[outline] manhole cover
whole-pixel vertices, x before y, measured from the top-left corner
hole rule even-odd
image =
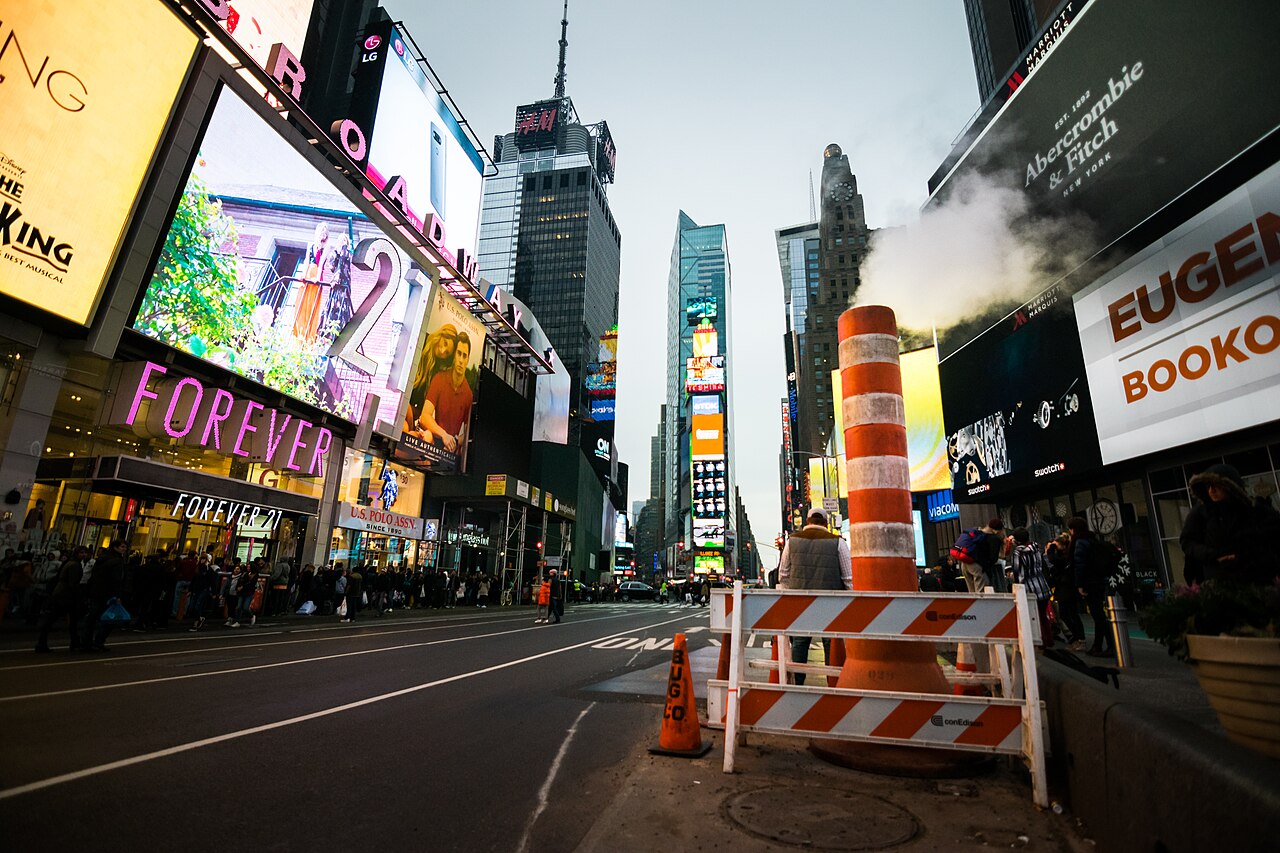
[[[728,819],[744,830],[761,838],[808,849],[839,851],[858,851],[887,849],[907,842],[920,833],[919,823],[910,812],[883,799],[866,794],[836,791],[815,787],[779,786],[734,795],[725,802],[723,809]]]

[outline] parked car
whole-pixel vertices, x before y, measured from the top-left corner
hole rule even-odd
[[[645,583],[638,581],[627,581],[620,584],[618,590],[618,599],[624,602],[628,602],[633,599],[649,601],[654,599],[656,592],[653,587]]]

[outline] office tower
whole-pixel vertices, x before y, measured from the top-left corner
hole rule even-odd
[[[964,0],[966,21],[969,32],[980,101],[985,102],[1004,82],[1009,71],[1035,39],[1042,26],[1052,18],[1061,3],[1057,0]]]
[[[733,401],[731,375],[731,273],[724,225],[700,226],[681,210],[672,253],[668,287],[667,398],[667,481],[666,534],[668,543],[676,545],[677,573],[715,572],[717,566],[733,571],[736,516],[733,465]]]
[[[552,98],[517,106],[513,131],[494,139],[494,159],[499,173],[485,182],[477,259],[480,276],[513,293],[537,315],[553,346],[573,379],[571,398],[570,445],[584,440],[582,422],[591,417],[585,385],[589,365],[596,362],[600,338],[617,325],[621,235],[608,204],[607,189],[614,179],[615,149],[606,122],[581,123],[571,99],[565,92],[566,19],[561,21],[560,62]],[[592,435],[592,451],[599,436]]]

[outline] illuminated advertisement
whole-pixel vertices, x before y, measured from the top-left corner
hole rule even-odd
[[[532,440],[563,444],[568,444],[568,425],[572,378],[531,310],[508,291],[491,284],[486,298],[493,305],[507,315],[535,351],[542,354],[552,365],[554,373],[537,375],[535,380],[534,413]],[[592,400],[593,413],[597,401]]]
[[[691,357],[686,360],[686,376],[685,389],[687,393],[706,393],[723,392],[725,388],[725,358],[721,356]]]
[[[685,311],[687,325],[697,327],[705,320],[716,320],[718,315],[718,299],[713,296],[704,296],[687,299]]]
[[[627,512],[616,512],[614,535],[614,545],[620,547],[632,547],[629,535],[629,522]]]
[[[1094,0],[1084,7],[1003,106],[1003,110],[955,165],[949,161],[930,181],[931,192],[955,173],[970,171],[999,174],[1006,185],[1018,188],[1045,206],[1085,213],[1093,223],[1090,245],[1105,246],[1274,129],[1280,110],[1280,88],[1275,85],[1274,43],[1272,6],[1261,16],[1259,5],[1248,0]],[[1196,144],[1187,145],[1188,128],[1195,130]]]
[[[703,548],[723,548],[725,544],[725,525],[723,519],[704,520],[694,519],[692,524],[693,532],[694,547]]]
[[[232,89],[222,88],[155,269],[132,325],[136,331],[346,420],[361,420],[367,400],[377,399],[379,420],[395,424],[431,282],[388,238]]]
[[[596,150],[595,167],[602,183],[612,183],[615,178],[617,154],[615,144],[606,122],[602,121],[596,125]]]
[[[951,488],[930,493],[926,497],[926,504],[929,522],[937,522],[959,518],[959,509],[953,498],[953,494]]]
[[[468,435],[486,335],[485,325],[441,286],[437,284],[429,301],[424,343],[417,353],[412,381],[408,386],[408,401],[396,457],[413,467],[439,473],[456,473],[465,469]]]
[[[477,244],[484,159],[463,130],[457,117],[435,88],[403,34],[388,22],[367,27],[355,73],[355,88],[352,102],[353,120],[363,133],[366,150],[361,164],[372,182],[400,204],[413,225],[433,242],[455,257],[460,249],[473,258]]]
[[[521,106],[517,108],[514,132],[517,148],[522,151],[557,147],[562,128],[569,117],[565,113],[565,103],[561,100],[555,99]]]
[[[913,492],[932,491],[951,488],[952,483],[951,474],[947,462],[947,446],[944,426],[940,383],[938,375],[936,350],[931,347],[901,355],[900,359],[910,472],[910,487]]]
[[[808,492],[809,506],[823,508],[827,499],[838,501],[848,493],[846,475],[838,457],[808,457],[807,463],[809,487]]]
[[[587,374],[584,381],[587,394],[593,397],[613,397],[616,393],[616,362],[611,361],[593,362],[587,364]]]
[[[1101,465],[1089,391],[1071,300],[1055,289],[1043,294],[939,364],[949,463],[953,479],[953,491],[958,500],[998,500],[1011,490],[1040,483],[1051,486],[1053,480]]]
[[[692,338],[693,355],[695,358],[712,357],[718,357],[718,334],[714,326],[708,321],[703,320],[695,329]]]
[[[301,57],[314,0],[234,0],[229,5],[228,14],[222,25],[238,44],[245,49],[260,67],[267,68],[270,50],[275,43],[282,43],[297,57]]]
[[[721,460],[699,460],[692,463],[691,485],[692,489],[692,514],[695,519],[723,519],[726,514],[726,461]]]
[[[1280,263],[1280,165],[1275,165],[1196,215],[1073,297],[1103,462],[1111,463],[1280,418]]]
[[[89,324],[154,154],[199,43],[195,34],[161,3],[150,0],[124,0],[109,4],[87,0],[67,0],[57,3],[7,3],[0,15],[0,220],[0,293],[80,325]]]
[[[699,553],[694,555],[693,562],[693,570],[694,574],[723,574],[725,570],[725,559],[723,554],[703,554]]]
[[[616,362],[618,353],[618,327],[615,325],[608,331],[599,338],[598,360],[601,362]]]
[[[724,425],[724,416],[720,414],[693,414],[691,418],[690,441],[691,455],[694,460],[722,458],[725,452]]]
[[[590,417],[595,421],[611,421],[616,420],[616,398],[610,397],[606,398],[594,398],[590,400]]]

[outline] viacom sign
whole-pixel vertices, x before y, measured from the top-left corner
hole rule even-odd
[[[959,518],[959,510],[957,505],[954,501],[953,492],[949,489],[929,493],[926,499],[928,521],[937,522],[950,519]]]
[[[1280,418],[1280,234],[1280,167],[1278,163],[1197,215],[1073,297],[1104,463],[1111,463]]]

